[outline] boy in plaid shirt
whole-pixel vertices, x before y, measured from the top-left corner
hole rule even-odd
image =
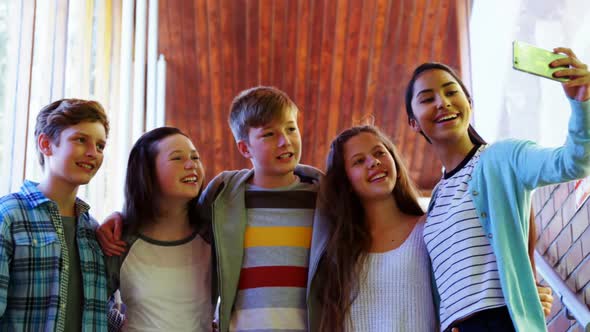
[[[52,103],[41,110],[37,118],[35,133],[41,166],[44,170],[43,180],[38,184],[26,180],[20,191],[0,198],[0,331],[107,331],[107,295],[104,259],[95,237],[96,221],[88,214],[89,206],[76,197],[79,186],[89,182],[101,166],[109,125],[104,109],[98,102],[72,99],[64,99]]]

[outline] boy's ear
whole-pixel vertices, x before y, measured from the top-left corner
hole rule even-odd
[[[422,132],[420,126],[416,120],[416,119],[413,118],[409,120],[410,128],[411,126],[412,130],[418,133]]]
[[[248,144],[243,140],[239,140],[237,143],[237,146],[240,153],[246,158],[251,158],[251,154],[249,150]]]
[[[49,137],[45,134],[41,133],[38,137],[38,143],[39,149],[42,154],[46,156],[48,156],[52,155],[51,141]]]

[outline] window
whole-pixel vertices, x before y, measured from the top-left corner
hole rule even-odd
[[[18,48],[25,46],[20,41],[20,36],[26,33],[21,22],[25,19],[23,11],[23,5],[15,1],[7,0],[0,0],[0,124],[2,124],[2,129],[0,132],[0,175],[0,195],[7,194],[15,185],[13,179],[23,175],[22,166],[20,169],[13,167],[14,159],[14,155],[20,155],[14,151],[22,147],[22,143],[15,142],[16,137],[14,136],[16,126],[23,122],[17,121],[15,104],[16,96],[18,92],[19,84],[17,73],[20,59],[16,56]]]
[[[133,51],[134,5],[146,5],[146,0],[126,1],[107,0],[89,1],[56,0],[52,1],[26,1],[0,0],[0,125],[0,196],[19,190],[24,178],[39,181],[43,178],[35,147],[34,130],[37,114],[42,107],[53,101],[64,98],[79,98],[99,101],[104,107],[112,124],[102,167],[89,185],[80,188],[78,195],[92,206],[91,213],[100,221],[107,214],[122,207],[123,186],[127,156],[131,146],[131,134],[128,123],[130,118],[146,119],[139,106],[132,115],[132,104],[120,101],[122,95],[128,101],[134,84],[136,89],[145,89],[145,82],[133,82],[131,67]],[[144,33],[138,33],[135,39],[146,37]],[[150,2],[156,9],[158,2]],[[137,15],[145,15],[144,11],[138,11]],[[163,109],[157,109],[158,114],[163,113]],[[162,120],[155,125],[163,125]]]
[[[8,29],[9,22],[8,21],[8,4],[9,0],[0,0],[0,120],[0,124],[6,124],[7,119],[5,103],[6,93],[6,81],[1,78],[6,77],[7,73],[8,58],[7,54],[8,40],[9,36]],[[6,144],[7,137],[4,135],[0,135],[0,165],[2,165],[8,160],[7,155],[8,151],[7,150]],[[0,170],[4,170],[4,167],[0,166]]]
[[[112,96],[117,87],[110,75],[119,69],[111,60],[119,55],[112,46],[117,39],[120,16],[120,3],[112,0],[98,1],[24,1],[0,0],[0,79],[0,101],[4,107],[0,107],[0,122],[4,124],[0,137],[0,166],[2,171],[0,179],[0,196],[20,189],[23,178],[40,181],[43,174],[39,164],[35,146],[34,129],[37,114],[42,107],[57,99],[66,98],[94,99],[100,102],[111,116],[117,102]],[[124,170],[125,161],[107,163],[106,157],[102,167],[89,186],[82,186],[77,194],[92,206],[92,214],[100,220],[114,209],[119,209],[121,204],[105,204],[108,199],[107,180],[109,172]],[[107,151],[112,153],[117,144],[111,144]]]
[[[473,4],[470,26],[470,49],[471,55],[475,126],[483,138],[491,142],[500,139],[510,137],[533,140],[544,146],[558,146],[563,144],[567,130],[567,124],[570,114],[568,102],[559,83],[517,71],[512,69],[512,41],[516,39],[547,49],[559,46],[571,47],[578,57],[586,63],[590,62],[590,48],[587,41],[590,28],[590,3],[586,0],[569,0],[558,3],[546,0],[516,0],[488,1],[476,0]]]

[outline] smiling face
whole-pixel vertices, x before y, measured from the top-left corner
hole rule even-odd
[[[374,133],[362,132],[357,135],[349,139],[344,145],[344,160],[346,173],[354,191],[362,201],[371,199],[392,198],[391,194],[396,184],[397,174],[394,159],[383,143]]]
[[[198,195],[202,186],[204,177],[204,170],[198,153],[190,138],[180,134],[176,134],[166,137],[157,143],[158,153],[155,160],[157,178],[161,199],[174,198],[182,198],[188,201]]]
[[[53,142],[44,134],[39,135],[38,141],[39,149],[44,154],[45,167],[52,181],[69,187],[76,188],[77,186],[87,184],[100,168],[103,160],[103,152],[106,142],[106,131],[104,125],[99,122],[81,122],[66,128],[59,134],[59,140]]]
[[[289,185],[295,180],[294,170],[299,162],[301,155],[301,138],[297,122],[297,110],[293,105],[285,109],[281,115],[262,127],[250,128],[247,142],[242,140],[238,141],[238,148],[243,156],[250,159],[255,169],[254,182],[257,185],[270,188]]]
[[[413,91],[414,91],[411,102],[414,118],[410,120],[410,124],[414,131],[421,132],[435,144],[449,142],[455,144],[469,144],[470,141],[467,130],[469,126],[471,111],[470,102],[462,88],[455,78],[445,70],[439,69],[431,69],[425,71],[419,75],[414,84]]]

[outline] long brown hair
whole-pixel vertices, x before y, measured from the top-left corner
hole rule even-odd
[[[341,331],[345,329],[345,324],[352,303],[357,296],[359,284],[364,274],[363,269],[372,241],[369,227],[364,219],[364,209],[358,196],[353,190],[345,169],[344,146],[347,141],[361,133],[370,133],[376,136],[383,144],[395,161],[395,166],[399,177],[393,190],[392,195],[403,213],[418,216],[423,215],[423,211],[417,200],[418,194],[405,166],[394,145],[376,126],[355,126],[340,133],[331,144],[326,166],[326,174],[320,185],[321,208],[327,217],[330,237],[327,244],[325,252],[320,262],[316,276],[321,284],[318,299],[321,306],[320,331]]]

